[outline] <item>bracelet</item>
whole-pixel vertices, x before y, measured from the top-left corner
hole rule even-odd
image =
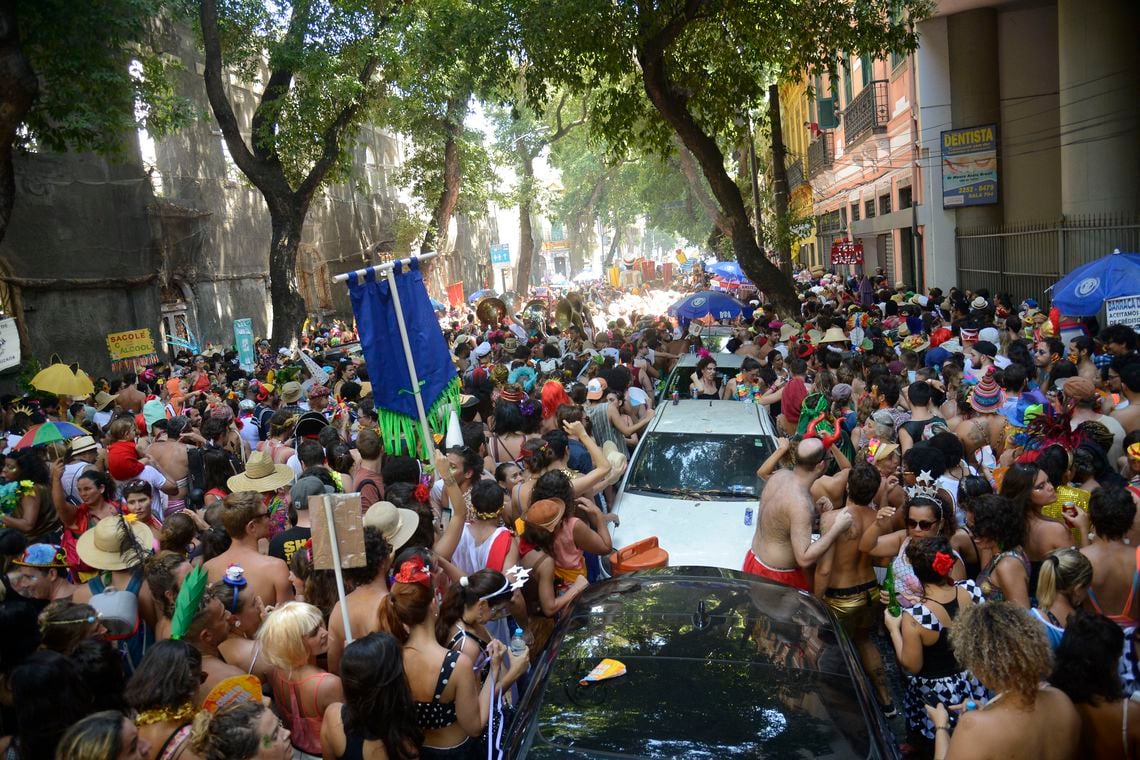
[[[950,732],[951,728],[949,724],[939,726],[939,725],[934,726],[935,731],[943,731]]]

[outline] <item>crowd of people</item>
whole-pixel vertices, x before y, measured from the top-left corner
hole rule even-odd
[[[1140,355],[1133,329],[1076,319],[982,290],[915,293],[874,273],[852,278],[808,270],[799,276],[799,313],[780,313],[757,294],[722,350],[710,351],[703,325],[669,318],[659,296],[595,291],[565,330],[522,313],[487,324],[471,309],[455,310],[439,320],[462,385],[458,419],[429,463],[385,445],[367,369],[345,324],[307,334],[299,349],[258,342],[255,372],[242,371],[236,352],[188,355],[98,383],[88,399],[28,394],[2,398],[6,439],[0,501],[4,596],[0,609],[0,750],[5,758],[442,758],[483,756],[560,616],[589,585],[605,578],[616,485],[654,412],[656,393],[681,354],[698,353],[691,396],[764,406],[779,437],[756,477],[764,483],[752,546],[723,546],[724,565],[816,593],[851,638],[885,715],[906,714],[906,751],[939,758],[980,751],[1008,757],[1130,757],[1140,737],[1140,712],[1127,709],[1140,677],[1136,588],[1140,580]],[[309,498],[336,493],[360,494],[366,564],[344,570],[345,597],[338,595],[334,572],[314,560]],[[63,445],[19,446],[25,432],[44,421],[67,421],[86,431]],[[879,640],[906,676],[897,707]],[[723,352],[742,355],[739,373],[725,378],[716,369]],[[525,632],[526,650],[508,652],[515,629]]]

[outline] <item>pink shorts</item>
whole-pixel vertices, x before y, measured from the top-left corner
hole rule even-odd
[[[767,578],[782,584],[797,588],[810,593],[811,589],[806,575],[800,567],[790,570],[781,570],[768,567],[757,558],[750,548],[746,554],[743,566],[743,572]]]

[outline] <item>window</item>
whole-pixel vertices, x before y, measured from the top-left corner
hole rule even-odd
[[[852,88],[852,78],[850,68],[849,58],[845,56],[840,60],[840,67],[838,73],[842,80],[843,88],[843,106],[848,107],[853,99]]]
[[[851,217],[852,221],[860,221],[860,208],[858,203],[854,203],[850,205],[851,213]]]
[[[848,224],[847,212],[845,208],[839,209],[840,229],[845,229]]]
[[[891,198],[890,192],[882,195],[878,197],[879,210],[879,214],[883,215],[891,213],[892,209]]]
[[[909,185],[904,187],[900,187],[898,191],[898,209],[909,209],[913,205],[912,196],[912,189]]]
[[[551,222],[551,241],[562,241],[566,239],[563,225],[561,221]]]
[[[891,52],[891,65],[892,71],[897,69],[907,61],[907,55],[904,53]]]
[[[865,218],[869,219],[876,216],[876,209],[875,200],[871,199],[864,202],[864,210]]]
[[[863,87],[867,87],[872,79],[872,73],[873,63],[870,55],[865,54],[860,57],[861,69],[861,82]]]

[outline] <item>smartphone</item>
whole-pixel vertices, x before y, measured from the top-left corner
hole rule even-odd
[[[933,708],[938,706],[943,701],[932,690],[926,687],[919,687],[920,697],[924,704]]]

